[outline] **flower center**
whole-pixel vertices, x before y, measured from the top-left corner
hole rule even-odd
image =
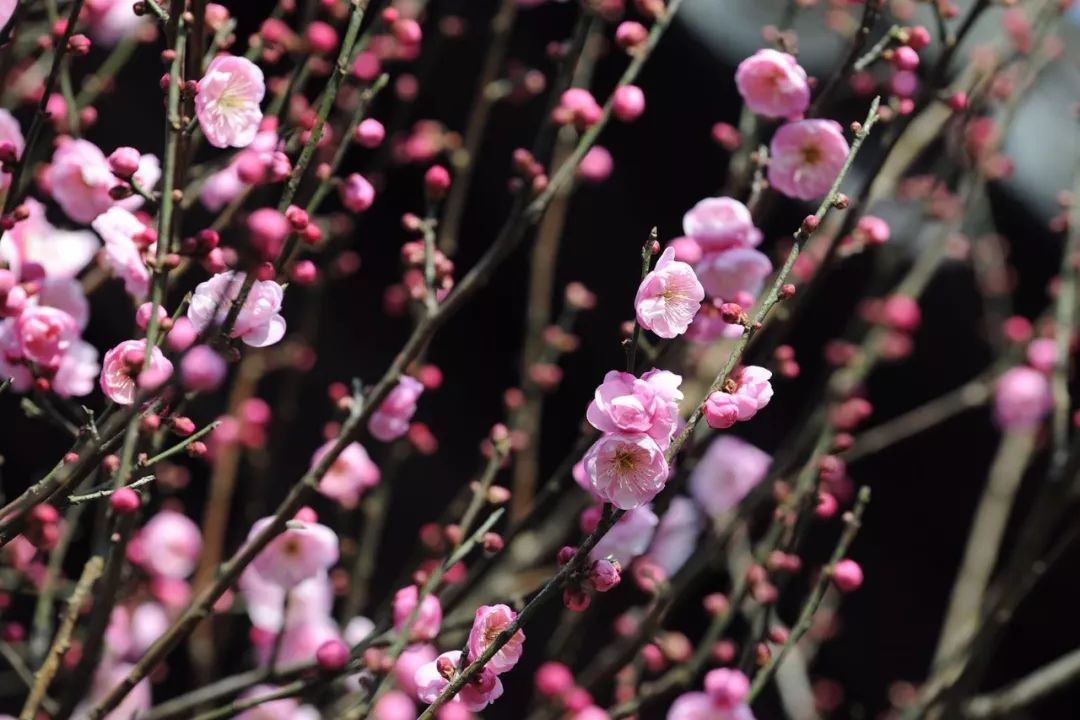
[[[636,466],[637,462],[636,454],[631,449],[625,448],[619,448],[614,454],[612,461],[613,466],[619,473],[627,473],[633,471]]]
[[[800,154],[804,164],[809,165],[815,165],[820,162],[822,155],[821,151],[816,145],[808,145],[800,148]]]

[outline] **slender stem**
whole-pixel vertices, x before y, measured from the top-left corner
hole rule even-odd
[[[101,558],[94,558],[85,565],[81,576],[69,600],[66,612],[47,656],[41,667],[36,674],[34,684],[20,714],[20,720],[34,720],[38,710],[53,678],[59,669],[63,655],[69,649],[72,632],[78,619],[82,606],[89,594],[91,587],[100,575],[102,570]]]
[[[804,604],[797,621],[784,645],[772,655],[769,661],[754,677],[747,700],[748,704],[755,700],[775,673],[789,652],[809,630],[815,615],[830,585],[832,569],[845,557],[860,528],[863,514],[870,499],[870,489],[864,486],[860,491],[854,509],[845,517],[846,527],[834,551],[827,567],[820,575],[816,585]]]

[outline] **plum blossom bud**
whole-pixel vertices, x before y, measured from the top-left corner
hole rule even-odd
[[[276,260],[280,255],[286,239],[293,229],[285,215],[275,209],[263,207],[255,211],[249,216],[247,224],[250,244],[265,260]]]
[[[354,134],[354,138],[357,143],[366,148],[375,148],[381,144],[385,136],[385,128],[381,122],[371,118],[362,121],[357,127]]]
[[[315,655],[317,663],[320,669],[327,672],[334,672],[343,669],[349,660],[349,648],[341,639],[333,638],[321,644],[317,649]]]
[[[607,559],[600,559],[595,561],[590,568],[589,573],[589,582],[594,589],[598,592],[606,592],[618,585],[621,580],[620,570],[617,562],[613,562]]]
[[[427,170],[424,177],[425,190],[430,198],[437,200],[444,198],[449,190],[451,183],[451,178],[447,169],[440,165],[434,165]]]
[[[900,46],[894,50],[892,61],[895,67],[904,71],[914,71],[918,66],[920,61],[918,53],[912,48],[908,46]]]
[[[618,87],[614,94],[612,104],[612,112],[616,118],[625,122],[632,122],[642,115],[645,109],[645,95],[639,87],[632,85],[626,85]]]
[[[69,39],[67,45],[67,51],[73,55],[78,56],[84,56],[89,53],[91,46],[91,40],[86,36],[82,34],[74,34]]]
[[[305,32],[305,36],[311,51],[317,54],[328,54],[333,52],[337,48],[338,42],[338,38],[336,30],[330,24],[320,21],[313,21],[308,24]]]
[[[350,211],[358,213],[368,210],[375,201],[375,189],[368,180],[358,173],[353,173],[346,177],[341,187],[341,197],[343,205]]]
[[[727,668],[718,668],[707,673],[704,680],[705,692],[717,707],[724,709],[732,709],[744,703],[749,693],[750,683],[746,675],[739,671]]]
[[[109,167],[112,172],[119,177],[127,179],[133,176],[139,169],[141,154],[137,149],[130,147],[119,147],[110,154],[108,158]]]
[[[110,506],[114,512],[121,516],[135,512],[141,505],[141,500],[138,493],[130,487],[123,487],[116,490],[110,497]]]
[[[618,45],[625,50],[631,50],[639,46],[647,39],[648,33],[647,29],[640,23],[633,21],[623,21],[617,26],[615,34],[615,40]]]
[[[994,404],[996,421],[1003,427],[1010,429],[1021,429],[1037,426],[1049,412],[1053,405],[1050,383],[1044,374],[1033,368],[1021,366],[1007,371],[998,379]]]
[[[841,592],[848,593],[857,589],[862,585],[864,577],[862,569],[858,563],[849,559],[843,559],[836,563],[830,571],[832,581]]]
[[[572,612],[582,612],[588,608],[591,603],[591,598],[589,594],[580,588],[575,588],[567,587],[563,593],[563,602],[565,607]]]

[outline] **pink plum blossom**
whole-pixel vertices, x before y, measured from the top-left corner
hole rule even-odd
[[[643,505],[626,512],[600,540],[590,553],[590,558],[598,560],[610,557],[619,562],[625,569],[636,558],[644,553],[650,544],[659,521],[649,505]]]
[[[700,201],[683,216],[683,232],[690,238],[705,252],[711,252],[725,250],[735,247],[754,247],[760,244],[762,238],[761,233],[754,225],[750,210],[742,203],[730,197],[710,197]]]
[[[255,280],[230,333],[230,337],[239,338],[246,344],[253,347],[265,347],[278,342],[284,336],[286,325],[284,318],[279,314],[283,299],[284,288],[273,280]],[[231,271],[217,274],[197,286],[188,307],[187,317],[197,331],[202,332],[213,322],[223,323],[245,280],[245,274]],[[214,319],[215,308],[219,312]]]
[[[652,369],[638,378],[629,373],[613,371],[607,373],[602,384],[598,387],[587,411],[587,419],[594,427],[603,432],[644,433],[653,438],[663,450],[669,446],[678,421],[678,402],[684,398],[679,388],[682,377],[668,371]]]
[[[428,593],[420,603],[420,607],[410,631],[410,639],[419,642],[431,641],[438,635],[442,621],[442,610],[438,597]],[[395,630],[400,630],[404,627],[417,605],[419,594],[418,588],[414,585],[408,585],[398,590],[395,594],[393,604],[393,618]]]
[[[690,493],[707,515],[715,520],[739,503],[765,476],[772,461],[769,455],[738,437],[730,435],[723,435],[713,441],[702,458],[692,471],[688,483]]]
[[[1036,369],[1042,372],[1047,373],[1051,372],[1056,362],[1057,354],[1056,340],[1052,338],[1036,338],[1030,342],[1026,350],[1026,357],[1029,364]]]
[[[73,342],[70,347],[60,360],[59,365],[51,381],[51,388],[59,397],[79,397],[87,395],[93,391],[100,369],[98,361],[99,354],[97,349],[91,344],[80,339]]]
[[[261,702],[250,709],[236,715],[236,720],[299,720],[299,701],[294,698],[289,697]],[[246,699],[255,699],[269,695],[279,689],[271,685],[262,684],[252,687],[239,697]]]
[[[836,121],[813,119],[785,124],[777,130],[771,141],[768,179],[771,185],[784,195],[801,200],[813,200],[825,196],[830,190],[848,156],[849,148],[841,127]]]
[[[0,142],[5,141],[10,142],[18,156],[22,157],[25,147],[25,141],[19,123],[7,109],[0,108]],[[10,2],[12,9],[8,11],[8,19],[4,17],[5,11],[4,4],[7,4],[7,0],[0,4],[0,30],[5,26],[16,3]],[[6,172],[0,172],[0,190],[6,189],[10,182],[10,174]]]
[[[330,466],[320,481],[319,492],[341,504],[346,509],[355,508],[363,492],[378,484],[380,477],[379,468],[370,458],[363,446],[356,442],[351,442],[341,453]],[[318,449],[313,456],[311,462],[313,467],[319,464],[334,445],[334,441],[329,441]]]
[[[95,43],[108,47],[114,46],[121,40],[128,36],[143,22],[143,18],[132,11],[132,3],[127,0],[86,0],[87,19],[89,26],[89,34]]]
[[[767,256],[753,248],[738,247],[719,252],[708,253],[693,268],[706,293],[713,297],[727,301],[734,301],[740,294],[744,293],[755,299],[760,293],[766,279],[772,271],[772,264]]]
[[[333,606],[333,591],[326,573],[320,572],[304,580],[287,590],[278,584],[268,580],[249,565],[240,576],[238,586],[245,602],[245,607],[252,625],[270,633],[276,633],[284,628],[316,621],[329,616]],[[290,598],[286,608],[284,603],[286,592]]]
[[[283,633],[277,660],[283,664],[290,664],[310,660],[321,646],[328,641],[340,641],[340,635],[337,625],[329,616],[324,615],[320,617],[313,617],[304,622],[287,625]],[[268,662],[272,648],[270,647],[264,662]]]
[[[654,269],[646,275],[639,287],[635,300],[635,305],[638,323],[644,328],[665,339],[676,337],[686,331],[701,305],[705,292],[690,265],[674,260],[674,250],[670,247],[665,249]]]
[[[764,368],[757,366],[746,366],[737,371],[725,386],[724,390],[712,393],[707,400],[705,410],[707,422],[713,427],[721,429],[731,426],[736,421],[747,421],[768,404],[772,397],[773,391],[770,381],[772,373]]]
[[[120,404],[128,405],[134,403],[138,385],[137,381],[144,368],[146,341],[142,339],[125,341],[110,349],[104,356],[100,385],[107,397]],[[171,361],[167,359],[159,348],[155,346],[151,351],[150,362],[145,368],[161,380],[167,379],[174,369]]]
[[[731,708],[721,707],[710,698],[706,693],[698,692],[690,692],[680,696],[672,703],[665,720],[754,720],[754,715],[747,705],[741,704]]]
[[[414,680],[417,688],[417,695],[420,702],[429,703],[434,702],[450,683],[448,676],[452,677],[461,657],[461,651],[444,652],[433,661],[424,665],[417,669]],[[497,675],[489,668],[485,667],[455,696],[452,702],[461,703],[471,712],[478,712],[503,695],[503,686]]]
[[[67,139],[59,144],[45,173],[44,179],[51,192],[52,196],[70,218],[78,223],[88,223],[116,203],[130,210],[142,206],[143,200],[138,194],[121,201],[114,201],[110,195],[110,190],[123,182],[113,175],[105,155],[95,144],[82,139]],[[141,158],[139,171],[135,174],[135,178],[145,189],[151,189],[160,177],[160,164],[155,156],[145,155]]]
[[[79,337],[79,326],[75,319],[66,312],[52,307],[37,306],[26,308],[16,320],[15,330],[22,356],[28,361],[49,368],[57,368],[62,356]]]
[[[33,299],[37,305],[54,308],[63,311],[73,318],[80,329],[85,329],[89,321],[90,315],[89,303],[86,297],[81,284],[77,280],[70,278],[46,278],[40,281],[39,291]]]
[[[337,535],[329,528],[318,523],[295,520],[290,521],[283,532],[274,537],[252,562],[252,567],[266,580],[289,591],[305,580],[327,570],[337,562],[339,555]],[[272,516],[255,521],[249,533],[249,539],[255,537],[268,525],[275,520]]]
[[[597,495],[621,509],[630,510],[648,503],[657,495],[667,482],[669,470],[663,451],[653,438],[645,434],[612,433],[605,435],[595,442],[585,455],[584,464],[588,476]]]
[[[151,574],[172,579],[182,579],[188,577],[195,569],[202,550],[202,538],[198,526],[184,514],[171,510],[161,510],[150,519],[138,534],[142,566]]]
[[[1053,400],[1050,383],[1044,373],[1030,367],[1021,366],[1005,371],[997,381],[994,408],[995,417],[999,425],[1009,430],[1020,430],[1034,427],[1041,423],[1053,406]]]
[[[476,611],[473,624],[468,637],[468,648],[471,658],[479,658],[502,632],[507,629],[518,615],[505,604],[480,606]],[[496,674],[501,674],[513,668],[521,658],[525,637],[524,632],[519,629],[511,637],[492,657],[486,667]]]
[[[262,69],[246,58],[223,54],[213,59],[199,83],[199,89],[195,99],[195,110],[200,126],[211,145],[220,148],[231,146],[241,148],[250,145],[257,134],[262,117],[260,105],[265,93],[265,85]]]
[[[735,79],[738,90],[748,108],[754,113],[770,118],[791,118],[805,113],[810,101],[810,90],[807,74],[794,57],[789,54],[770,49],[761,49],[741,62],[736,70]]]
[[[29,215],[0,237],[0,257],[17,276],[22,276],[25,269],[33,265],[40,266],[49,278],[74,278],[92,260],[100,245],[93,233],[87,230],[65,230],[55,227],[47,220],[44,206],[34,198],[26,198],[22,204]]]
[[[417,714],[414,702],[407,694],[399,690],[392,690],[377,701],[372,709],[372,720],[414,720]]]
[[[416,672],[423,665],[434,662],[438,655],[436,648],[432,644],[421,643],[408,646],[402,653],[395,665],[393,670],[395,682],[397,686],[412,696],[417,696],[417,689],[415,683]]]
[[[369,432],[376,438],[384,442],[390,442],[402,436],[408,431],[409,423],[416,411],[416,404],[424,388],[421,382],[410,376],[403,376],[372,415],[368,423]]]
[[[672,499],[657,528],[645,556],[651,563],[661,568],[669,578],[673,576],[691,556],[696,549],[698,536],[703,527],[701,512],[690,498],[683,496],[677,496]]]
[[[127,292],[137,299],[145,298],[149,291],[150,273],[144,259],[143,252],[137,244],[135,238],[146,234],[150,229],[132,213],[121,207],[111,207],[92,221],[91,226],[103,239],[105,246],[105,265],[114,276],[122,279]],[[152,253],[156,242],[146,248]]]
[[[86,717],[91,707],[100,701],[120,683],[126,679],[135,667],[131,664],[122,662],[102,662],[94,674],[89,691],[84,701],[76,707],[73,717]],[[143,678],[107,716],[108,720],[131,720],[145,714],[152,705],[152,692],[149,678]]]

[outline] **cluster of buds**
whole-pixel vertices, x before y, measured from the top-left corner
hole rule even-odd
[[[582,613],[591,603],[591,592],[607,592],[621,583],[622,567],[617,560],[609,556],[593,560],[583,569],[572,573],[563,591],[563,601],[568,610]],[[559,551],[558,560],[560,566],[564,566],[572,560],[576,551],[572,546],[565,546]]]
[[[528,184],[534,193],[541,193],[547,186],[549,179],[543,166],[529,151],[523,148],[519,148],[513,151],[513,163],[515,171],[520,179],[515,179],[515,184],[523,181]]]

